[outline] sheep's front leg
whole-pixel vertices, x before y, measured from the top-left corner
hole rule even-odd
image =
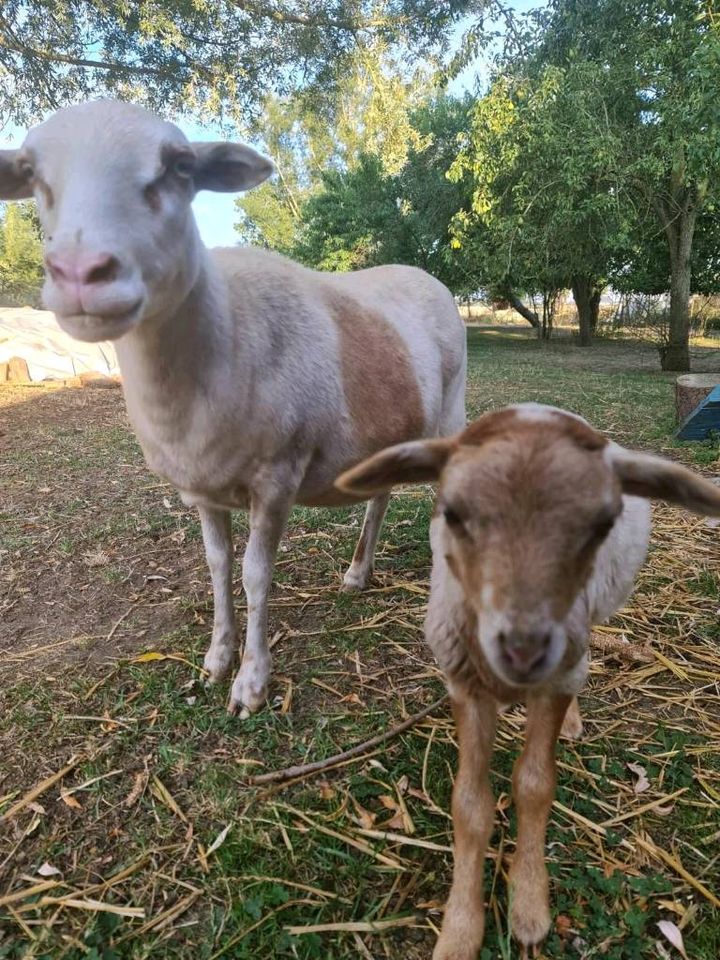
[[[271,660],[267,638],[267,619],[268,597],[271,586],[276,553],[293,501],[292,495],[284,491],[273,496],[252,496],[250,512],[250,533],[243,561],[242,576],[247,605],[246,643],[240,668],[233,682],[228,711],[245,716],[261,708],[266,700]]]
[[[383,494],[374,498],[368,502],[361,532],[356,546],[351,564],[344,576],[343,589],[347,591],[361,590],[366,587],[373,570],[374,553],[379,533],[390,499],[390,494]]]
[[[515,766],[513,774],[513,791],[517,810],[518,830],[516,849],[509,875],[512,933],[525,946],[541,943],[550,929],[549,882],[545,859],[545,841],[547,822],[555,793],[556,779],[555,747],[566,712],[573,698],[566,696],[535,695],[528,698],[526,739],[523,751]]]
[[[441,934],[434,949],[433,960],[476,960],[484,935],[483,869],[487,846],[494,822],[494,801],[489,780],[489,768],[495,733],[497,709],[495,701],[487,694],[480,699],[452,697],[459,742],[459,767],[453,791],[452,808],[454,836],[454,866],[452,887],[445,911]]]
[[[231,529],[231,515],[229,511],[198,507],[206,556],[211,575],[213,594],[214,620],[211,644],[204,658],[204,666],[212,683],[218,682],[227,676],[231,668],[238,645],[233,599],[232,567],[233,563],[233,553]]]

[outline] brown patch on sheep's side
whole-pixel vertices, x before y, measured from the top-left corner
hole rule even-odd
[[[346,402],[353,424],[358,453],[365,455],[396,443],[421,437],[426,429],[422,396],[406,345],[396,330],[375,311],[364,309],[352,298],[335,293],[330,306],[340,337],[341,374]]]

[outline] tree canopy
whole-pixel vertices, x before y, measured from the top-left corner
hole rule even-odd
[[[501,5],[493,0],[333,0],[321,3],[296,0],[142,0],[136,3],[110,0],[5,0],[0,11],[0,115],[24,124],[59,106],[85,98],[110,95],[139,100],[162,112],[203,112],[214,117],[224,114],[247,121],[256,117],[269,92],[284,95],[301,90],[317,99],[328,95],[346,71],[358,48],[374,45],[401,46],[408,58],[432,63],[447,50],[449,35],[463,18]]]

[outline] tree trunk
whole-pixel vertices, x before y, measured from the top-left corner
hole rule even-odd
[[[597,327],[602,288],[597,281],[585,276],[575,276],[572,281],[572,291],[578,315],[579,335],[580,346],[590,346]]]
[[[684,257],[679,251],[677,255],[671,258],[670,312],[668,341],[661,348],[661,368],[667,371],[690,371],[689,343],[690,315],[689,305],[691,288],[691,268],[689,255]]]
[[[596,335],[599,317],[599,311],[603,287],[597,284],[594,288],[590,298],[590,322],[592,335]]]
[[[540,320],[537,313],[525,306],[521,300],[512,289],[504,289],[503,294],[514,310],[530,323],[536,330],[540,328]]]
[[[667,341],[660,346],[661,369],[671,371],[690,371],[689,344],[691,277],[691,255],[696,219],[701,201],[698,197],[694,203],[690,193],[686,192],[682,205],[676,204],[677,213],[673,216],[668,215],[673,211],[660,208],[664,218],[663,225],[669,245],[671,271],[670,286],[670,311]]]

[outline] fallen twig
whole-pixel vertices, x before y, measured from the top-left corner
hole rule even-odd
[[[350,759],[364,754],[380,744],[388,742],[405,732],[417,723],[433,712],[444,703],[447,698],[447,693],[435,702],[384,733],[361,743],[340,753],[325,759],[253,776],[249,779],[251,784],[257,785],[280,782],[287,780],[305,777],[338,765]]]

